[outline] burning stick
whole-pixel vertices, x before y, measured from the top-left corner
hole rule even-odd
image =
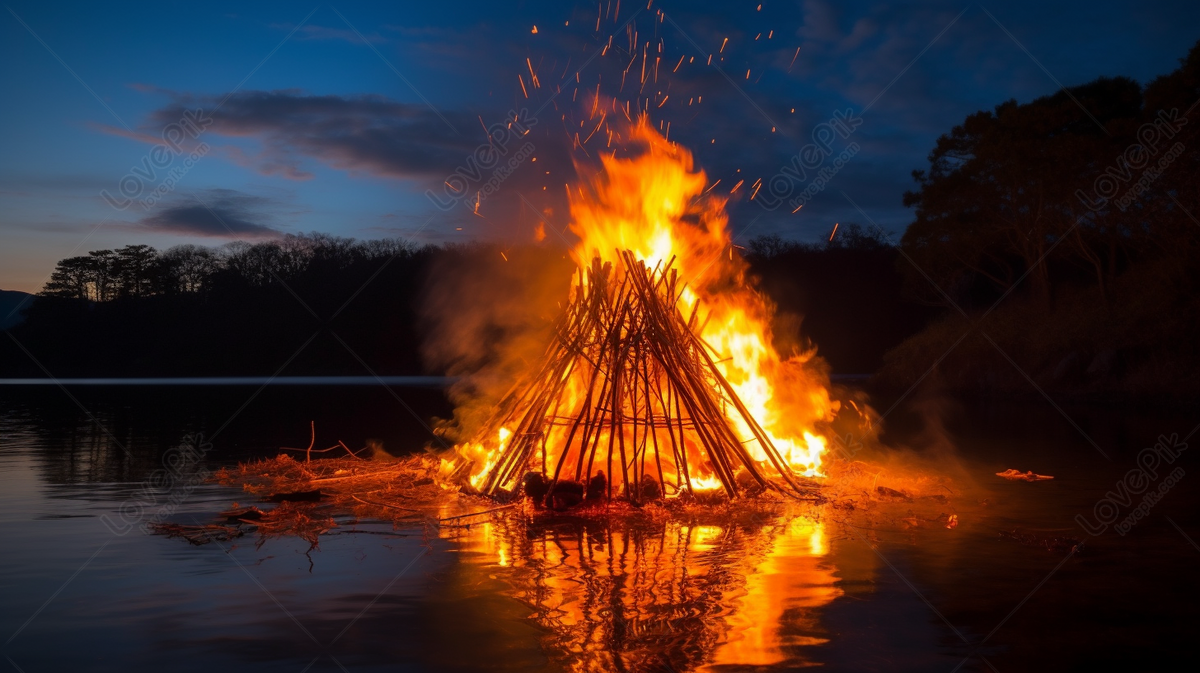
[[[605,462],[604,498],[613,499],[615,493],[637,503],[647,495],[664,496],[665,474],[659,440],[660,427],[665,429],[672,449],[667,465],[675,467],[677,491],[697,490],[688,463],[688,448],[697,451],[729,497],[737,497],[745,488],[737,476],[743,472],[757,486],[798,494],[806,490],[722,373],[700,337],[698,305],[685,320],[678,303],[683,294],[671,262],[651,269],[627,251],[619,253],[620,265],[594,260],[581,277],[575,295],[566,308],[538,370],[513,388],[481,431],[479,444],[485,447],[498,437],[491,449],[491,466],[471,483],[480,493],[493,494],[515,487],[540,449],[543,475],[549,484],[543,499],[550,504],[563,482],[563,467],[574,456],[573,490],[593,482],[597,457]],[[746,448],[746,442],[757,442],[780,483],[768,478]],[[754,436],[744,441],[738,437],[725,410],[731,407]],[[645,463],[651,450],[659,481],[653,489],[647,480]],[[546,455],[551,450],[559,454],[551,467]]]

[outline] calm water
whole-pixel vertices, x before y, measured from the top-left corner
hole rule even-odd
[[[71,392],[16,387],[0,391],[0,622],[3,653],[19,671],[253,670],[257,671],[380,670],[769,670],[819,665],[830,671],[1178,670],[1173,661],[1194,661],[1200,552],[1185,536],[1200,539],[1192,449],[1157,474],[1153,490],[1177,464],[1186,473],[1124,537],[1111,529],[1090,537],[1073,519],[1092,508],[1161,434],[1185,436],[1200,422],[1200,412],[1065,408],[1083,433],[1047,404],[932,408],[895,418],[890,441],[921,446],[954,480],[958,495],[945,504],[896,504],[868,514],[823,506],[749,520],[628,525],[564,518],[538,523],[513,518],[432,533],[343,517],[315,551],[298,539],[240,539],[202,546],[121,529],[121,504],[146,498],[143,484],[187,433],[204,432],[213,442],[200,467],[208,469],[308,443],[309,421],[316,423],[318,447],[377,439],[394,452],[416,450],[430,439],[425,423],[450,411],[437,390],[348,387],[271,388],[252,398],[254,388],[72,388]],[[186,495],[168,520],[203,523],[247,494],[207,483],[191,488],[177,482],[173,493]],[[1053,482],[1006,482],[993,474],[1008,467],[1055,475]],[[1084,552],[1072,554],[1052,538],[1086,538]],[[928,519],[939,509],[959,516],[956,529]],[[890,463],[879,478],[883,484],[913,462]]]

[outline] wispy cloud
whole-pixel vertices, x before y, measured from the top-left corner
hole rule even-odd
[[[179,198],[154,215],[143,218],[137,222],[137,226],[161,232],[219,238],[270,238],[280,235],[279,231],[264,223],[270,220],[265,212],[273,205],[270,199],[225,189],[218,189]]]
[[[474,147],[475,141],[453,135],[438,116],[424,105],[399,102],[375,95],[358,96],[308,95],[295,90],[240,92],[229,98],[213,117],[214,122],[207,132],[218,136],[257,139],[263,145],[260,153],[230,150],[228,156],[236,162],[253,167],[261,173],[301,180],[312,176],[301,164],[307,156],[338,169],[388,177],[427,177],[453,169]],[[152,113],[148,126],[166,125],[191,108],[213,109],[219,97],[180,96],[171,104]],[[474,118],[447,111],[459,126],[469,127]]]

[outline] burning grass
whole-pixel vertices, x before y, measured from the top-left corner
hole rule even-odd
[[[704,510],[769,508],[790,499],[773,492],[758,498],[732,502],[718,490],[642,503],[619,498],[611,500],[591,499],[556,508],[544,507],[522,491],[501,491],[488,496],[480,495],[446,478],[445,461],[433,454],[422,454],[387,462],[362,460],[355,458],[331,458],[299,462],[285,453],[274,457],[219,470],[214,478],[223,485],[237,486],[267,502],[281,503],[272,513],[287,508],[300,513],[302,507],[321,506],[367,518],[390,520],[398,524],[470,525],[473,518],[507,510],[548,515],[563,514],[576,517],[659,518]],[[256,523],[233,517],[244,523]]]
[[[427,537],[454,534],[450,531],[514,517],[524,522],[552,522],[556,520],[601,520],[625,527],[674,523],[722,526],[745,525],[799,512],[809,518],[830,518],[864,528],[954,527],[958,523],[952,500],[957,494],[949,480],[933,475],[905,475],[860,461],[830,460],[828,477],[801,499],[781,490],[764,489],[731,499],[721,490],[689,492],[642,502],[625,498],[580,500],[561,507],[547,507],[520,489],[483,496],[447,478],[444,459],[430,452],[391,461],[366,460],[354,457],[297,460],[286,454],[218,470],[214,479],[223,485],[240,487],[260,501],[262,508],[236,504],[218,515],[220,522],[195,526],[162,524],[157,532],[198,544],[229,541],[255,531],[259,543],[280,536],[299,537],[317,548],[320,537],[338,527],[338,522],[387,521],[398,527],[423,528]]]

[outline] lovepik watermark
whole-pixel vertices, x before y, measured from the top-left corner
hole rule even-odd
[[[1090,193],[1077,189],[1075,195],[1085,206],[1094,211],[1104,210],[1111,203],[1124,212],[1184,151],[1183,143],[1177,142],[1168,146],[1157,162],[1151,164],[1151,160],[1158,155],[1168,141],[1174,138],[1188,121],[1187,116],[1181,117],[1178,110],[1173,108],[1170,112],[1160,111],[1155,119],[1140,126],[1135,133],[1138,142],[1130,144],[1094,181]],[[1135,181],[1135,174],[1144,169],[1142,175]],[[1129,185],[1119,198],[1123,185]]]
[[[179,445],[167,450],[162,457],[162,468],[155,469],[132,496],[122,503],[114,518],[107,515],[100,516],[101,521],[114,535],[125,535],[136,527],[147,533],[151,532],[154,525],[160,523],[175,512],[180,504],[189,496],[196,486],[207,480],[211,473],[202,466],[203,459],[213,446],[199,434],[185,436]]]
[[[198,109],[185,111],[179,120],[164,127],[160,135],[161,141],[155,143],[148,153],[118,181],[116,196],[104,189],[99,194],[113,209],[124,210],[136,202],[148,210],[164,196],[172,191],[178,182],[210,149],[207,143],[202,142],[191,148],[192,144],[214,121]],[[159,183],[159,173],[172,164],[176,158],[185,152],[189,153],[182,165],[171,168]],[[146,194],[147,187],[158,183],[150,193]]]
[[[504,122],[496,123],[487,128],[488,140],[475,148],[462,164],[454,169],[442,182],[440,193],[430,189],[424,193],[439,210],[448,211],[463,202],[477,209],[480,202],[497,191],[502,183],[526,160],[533,155],[535,148],[532,142],[519,143],[538,122],[525,108],[518,111],[509,111]]]
[[[786,202],[794,212],[822,191],[832,179],[861,149],[856,141],[848,143],[829,166],[824,165],[827,159],[834,154],[834,144],[837,139],[847,140],[863,122],[862,118],[856,115],[851,108],[834,113],[829,120],[814,127],[811,134],[812,142],[801,148],[775,175],[768,179],[755,200],[760,206],[769,211],[773,211]],[[816,171],[810,179],[809,171]]]
[[[1077,514],[1075,520],[1090,536],[1102,535],[1112,524],[1119,535],[1124,535],[1145,516],[1184,476],[1183,468],[1178,466],[1166,473],[1156,488],[1147,492],[1166,468],[1165,464],[1172,464],[1187,448],[1187,444],[1178,440],[1179,436],[1174,433],[1170,436],[1160,435],[1155,445],[1144,449],[1138,453],[1135,459],[1137,466],[1126,473],[1093,507],[1091,519],[1082,514]],[[1133,497],[1145,493],[1135,507]]]

